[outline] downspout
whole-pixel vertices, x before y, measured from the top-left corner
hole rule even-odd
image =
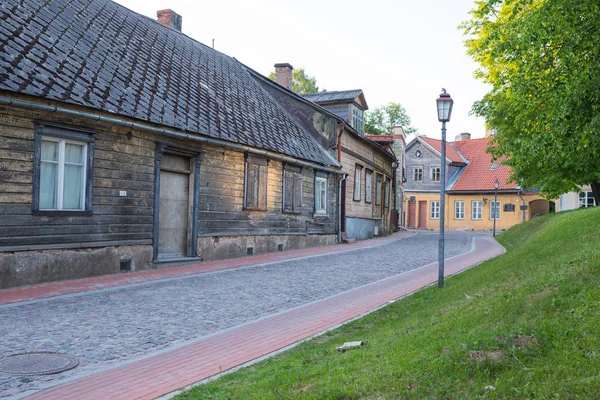
[[[342,213],[342,195],[346,195],[342,193],[342,185],[348,174],[343,173],[338,183],[338,195],[337,199],[338,207],[338,229],[337,242],[341,244],[342,238],[342,221],[345,217],[345,213],[346,212]],[[338,122],[337,127],[338,131],[337,136],[337,160],[340,165],[342,165],[341,160],[341,147],[342,135],[344,128],[343,122]]]
[[[79,111],[64,107],[54,106],[2,96],[0,96],[0,105],[12,106],[20,108],[61,114],[69,116],[83,118],[95,121],[122,126],[137,130],[195,142],[204,143],[226,148],[236,151],[249,153],[265,157],[273,160],[292,163],[299,166],[307,167],[322,171],[339,175],[344,174],[341,170],[324,166],[311,162],[299,160],[293,157],[282,155],[268,150],[258,149],[245,145],[226,141],[209,137],[190,134],[167,128],[158,128],[153,126],[130,121],[119,117],[107,117],[89,112]]]
[[[342,203],[341,199],[342,193],[342,184],[345,179],[346,179],[347,175],[348,174],[344,174],[340,176],[338,183],[338,195],[337,199],[338,217],[337,241],[337,242],[341,244],[342,236],[342,230],[341,232],[342,224],[342,218],[341,207]]]

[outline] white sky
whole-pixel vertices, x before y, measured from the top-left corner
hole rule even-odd
[[[309,75],[316,77],[319,87],[329,90],[363,89],[370,109],[392,102],[399,102],[407,109],[412,123],[423,135],[439,138],[441,125],[437,120],[435,101],[444,86],[455,101],[451,121],[447,124],[449,141],[461,132],[470,132],[474,137],[483,137],[485,128],[483,119],[468,115],[474,101],[480,99],[488,90],[486,86],[472,77],[476,65],[465,53],[462,33],[456,27],[468,17],[468,11],[474,7],[474,0],[373,0],[369,2],[350,0],[302,0],[298,1],[266,0],[215,0],[192,1],[170,0],[116,0],[120,4],[156,20],[156,10],[169,8],[183,16],[183,33],[209,46],[215,41],[215,48],[265,75],[272,71],[275,63],[289,62],[296,68],[304,68]]]

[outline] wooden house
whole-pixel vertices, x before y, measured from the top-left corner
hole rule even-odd
[[[363,112],[368,108],[362,89],[355,90],[296,95],[289,89],[293,68],[290,64],[276,64],[276,81],[279,85],[263,81],[271,94],[288,110],[298,123],[305,127],[319,142],[342,166],[345,177],[342,181],[339,189],[341,202],[340,206],[341,236],[346,240],[354,240],[389,234],[394,226],[392,222],[393,209],[392,186],[395,169],[398,165],[394,156],[383,147],[364,137],[364,127]]]
[[[159,11],[160,24],[110,1],[94,0],[83,2],[33,0],[26,3],[8,0],[0,31],[0,288],[148,268],[155,266],[220,259],[335,243],[337,238],[338,181],[341,176],[340,163],[265,89],[263,79],[236,60],[181,34],[181,17],[170,10]]]

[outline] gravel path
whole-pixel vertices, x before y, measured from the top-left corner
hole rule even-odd
[[[5,356],[26,352],[43,351],[66,353],[79,359],[80,365],[75,369],[54,375],[31,377],[13,377],[0,374],[0,397],[19,397],[63,381],[148,355],[188,341],[330,296],[434,262],[437,258],[438,235],[429,233],[419,233],[414,236],[375,247],[266,265],[234,269],[86,294],[82,296],[64,296],[24,305],[0,306],[0,363]],[[472,235],[451,233],[446,236],[446,258],[470,251]]]

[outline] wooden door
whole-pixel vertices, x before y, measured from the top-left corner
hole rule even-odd
[[[169,154],[164,154],[161,164],[160,179],[159,214],[159,241],[158,246],[159,258],[170,258],[187,256],[188,250],[188,239],[190,208],[190,158]]]
[[[419,201],[419,226],[417,227],[424,229],[427,227],[427,202],[425,201]]]
[[[411,201],[409,202],[408,215],[408,227],[411,228],[416,228],[416,201]]]

